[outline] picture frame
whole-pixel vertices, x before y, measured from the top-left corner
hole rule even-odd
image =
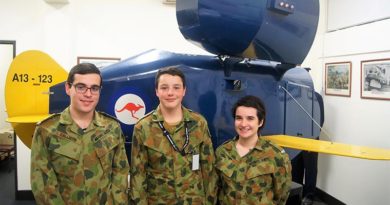
[[[122,59],[118,58],[112,57],[91,57],[79,56],[81,57],[77,57],[77,64],[82,63],[91,63],[95,65],[100,69],[101,69],[107,66],[118,62]]]
[[[361,61],[361,98],[371,99],[386,100],[390,100],[390,58],[386,59],[379,59],[367,60]]]
[[[338,62],[326,63],[325,66],[325,94],[328,95],[340,96],[349,97],[351,96],[351,82],[352,64],[349,60],[348,62]]]

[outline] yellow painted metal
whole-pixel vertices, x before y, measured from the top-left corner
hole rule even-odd
[[[30,50],[22,53],[15,57],[11,64],[7,74],[5,88],[5,101],[8,117],[7,121],[11,123],[16,133],[26,146],[30,147],[35,124],[49,114],[49,88],[54,85],[65,81],[67,77],[67,72],[53,59],[50,56],[43,52],[35,50]]]
[[[270,136],[262,136],[265,138],[283,147],[309,151],[328,154],[350,157],[366,159],[375,160],[390,160],[390,149],[386,149],[376,148],[361,146],[339,143],[319,140],[310,139],[292,136],[284,135],[272,135]]]
[[[29,115],[23,116],[11,117],[7,118],[7,121],[11,123],[36,123],[41,121],[45,119],[50,116],[52,115],[48,114],[43,114],[41,115]]]
[[[31,148],[32,139],[33,135],[36,125],[36,123],[11,123],[12,126],[17,135],[22,142],[29,148]]]

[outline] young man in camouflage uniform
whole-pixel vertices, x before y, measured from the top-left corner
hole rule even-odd
[[[37,204],[57,205],[66,204],[128,204],[127,183],[129,167],[124,146],[124,138],[119,123],[112,117],[106,114],[94,111],[99,99],[102,81],[99,69],[93,64],[86,63],[77,65],[71,69],[65,86],[66,92],[70,97],[70,106],[61,113],[53,115],[37,125],[33,138],[31,150],[31,185]]]
[[[199,205],[214,204],[216,201],[216,183],[217,177],[214,168],[214,152],[206,120],[201,115],[190,110],[182,106],[182,101],[186,90],[185,77],[183,73],[175,67],[168,67],[158,71],[155,83],[156,95],[158,96],[160,103],[157,109],[148,114],[135,125],[132,144],[130,184],[130,197],[131,204],[152,205],[156,204],[161,205]]]
[[[256,97],[252,96],[246,96],[238,101],[233,107],[232,112],[235,122],[235,129],[238,136],[226,142],[217,149],[216,154],[216,164],[217,172],[220,178],[220,182],[219,203],[225,205],[245,205],[254,204],[281,205],[285,204],[288,198],[291,181],[291,166],[288,156],[282,148],[272,143],[261,138],[258,132],[264,125],[266,112],[262,101]]]

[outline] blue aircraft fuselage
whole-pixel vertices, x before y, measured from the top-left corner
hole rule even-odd
[[[260,97],[265,103],[267,113],[265,126],[262,131],[262,135],[283,134],[313,138],[318,138],[323,120],[323,105],[321,96],[315,92],[309,70],[299,67],[308,53],[314,39],[318,23],[319,9],[319,0],[291,0],[287,1],[275,0],[264,1],[254,0],[177,0],[176,11],[179,28],[185,38],[215,55],[213,56],[180,54],[157,50],[148,51],[102,69],[103,88],[97,109],[117,117],[120,122],[128,143],[130,144],[134,125],[143,116],[157,107],[159,102],[155,94],[154,80],[157,70],[163,67],[178,65],[185,74],[187,79],[186,94],[183,105],[204,115],[207,120],[215,147],[235,136],[234,121],[231,112],[232,106],[238,99],[246,95],[254,95]],[[63,83],[50,88],[54,94],[50,98],[50,113],[61,112],[70,102],[64,91]],[[290,158],[294,157],[299,151],[289,150]]]

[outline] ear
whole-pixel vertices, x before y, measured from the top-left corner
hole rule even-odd
[[[71,87],[70,87],[69,83],[65,82],[65,90],[67,95],[70,96],[70,91]]]
[[[259,128],[263,126],[264,120],[261,120],[259,123],[259,127],[258,125]]]
[[[158,90],[159,89],[155,88],[155,93],[157,97],[159,97]]]
[[[185,86],[183,93],[183,98],[185,96],[186,92],[186,88]]]

